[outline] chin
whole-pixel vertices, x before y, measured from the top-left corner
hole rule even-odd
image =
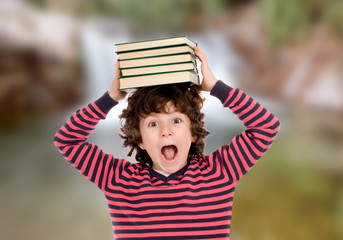
[[[167,166],[163,168],[162,166],[162,169],[163,171],[169,174],[172,174],[178,171],[186,165],[186,163],[184,164],[180,164],[176,166],[171,166],[167,167]]]
[[[162,167],[161,170],[166,173],[171,174],[175,173],[177,171],[176,168],[172,168],[164,167],[166,168]]]

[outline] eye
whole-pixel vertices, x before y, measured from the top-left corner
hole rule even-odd
[[[155,127],[159,125],[157,122],[151,122],[147,125],[150,127]]]
[[[172,124],[173,123],[177,124],[182,122],[183,121],[179,118],[176,118],[172,120]]]

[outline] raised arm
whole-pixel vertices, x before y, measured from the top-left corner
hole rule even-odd
[[[205,91],[210,91],[211,95],[215,96],[222,102],[223,106],[229,108],[242,121],[245,126],[245,130],[240,134],[233,138],[230,144],[224,145],[217,150],[212,157],[219,161],[223,168],[227,170],[229,177],[235,181],[239,180],[257,161],[270,147],[275,138],[280,126],[279,120],[270,112],[252,98],[240,90],[231,88],[221,81],[218,81],[209,67],[205,53],[199,48],[195,48],[195,53],[201,62],[201,68],[203,79],[200,88]]]
[[[99,147],[94,144],[87,142],[87,138],[95,128],[97,124],[101,119],[105,119],[108,112],[117,104],[119,100],[125,98],[125,93],[118,91],[119,83],[118,78],[120,75],[118,63],[116,66],[115,76],[111,86],[110,90],[97,100],[78,110],[77,110],[57,132],[54,137],[54,144],[67,161],[71,164],[91,181],[100,188],[104,190],[105,184],[103,181],[109,173],[110,169],[113,169],[113,164],[120,164],[120,160],[116,159],[115,160],[111,154],[105,154]]]
[[[216,158],[221,160],[221,162],[230,176],[234,181],[238,181],[257,161],[270,147],[275,138],[280,126],[279,120],[274,115],[248,95],[238,89],[233,89],[222,82],[218,81],[211,91],[211,95],[216,96],[222,102],[223,106],[228,108],[243,122],[245,129],[242,133],[236,136],[232,139],[231,143],[223,146],[218,149]]]

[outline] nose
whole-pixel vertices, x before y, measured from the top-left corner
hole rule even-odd
[[[170,126],[167,124],[163,124],[160,129],[161,129],[161,136],[164,137],[172,136],[173,134],[173,130],[172,132],[171,126]]]

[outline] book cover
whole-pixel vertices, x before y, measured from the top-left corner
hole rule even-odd
[[[185,36],[177,36],[179,37],[164,38],[149,40],[132,42],[115,44],[118,53],[119,52],[130,51],[140,49],[144,49],[148,50],[149,49],[153,49],[159,47],[182,45],[186,44],[190,46],[192,48],[198,45],[196,43]]]
[[[187,45],[183,45],[179,46],[172,46],[162,47],[150,50],[139,49],[139,50],[124,52],[117,52],[118,55],[120,60],[131,59],[147,57],[158,56],[162,56],[174,54],[184,54],[189,53],[194,55],[194,51],[193,48],[192,48]]]

